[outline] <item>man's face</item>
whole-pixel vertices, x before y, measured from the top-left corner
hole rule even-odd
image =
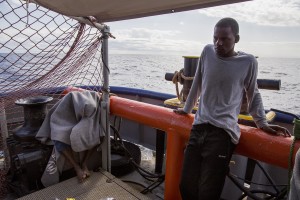
[[[214,40],[213,38],[214,46],[215,50],[217,54],[218,55],[222,57],[229,57],[235,55],[234,48],[236,41],[236,37],[232,31],[231,27],[215,27],[214,32]]]

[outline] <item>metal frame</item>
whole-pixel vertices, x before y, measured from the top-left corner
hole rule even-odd
[[[103,83],[102,90],[101,113],[101,127],[105,134],[105,139],[102,146],[102,168],[110,172],[111,172],[111,158],[110,137],[110,130],[109,111],[110,103],[109,94],[110,90],[109,85],[109,76],[110,72],[108,62],[108,39],[110,35],[110,29],[107,25],[101,30],[103,41],[102,45],[103,50],[102,54],[103,70]]]
[[[70,18],[74,19],[82,23],[95,27],[100,31],[102,35],[101,37],[103,41],[102,44],[102,53],[101,51],[103,66],[103,81],[102,92],[101,111],[101,115],[100,119],[101,123],[101,129],[105,134],[105,138],[101,146],[102,150],[102,168],[107,171],[111,172],[111,159],[110,136],[110,129],[109,112],[110,102],[109,95],[110,91],[109,82],[109,74],[110,74],[108,58],[108,40],[111,35],[110,31],[110,27],[104,24],[100,24],[87,19],[88,18],[78,17],[74,17],[70,16]]]

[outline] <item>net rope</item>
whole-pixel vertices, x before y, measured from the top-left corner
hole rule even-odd
[[[87,89],[102,85],[102,70],[101,49],[102,43],[100,31],[96,28],[81,23],[71,18],[59,14],[32,3],[27,5],[25,1],[13,0],[0,0],[0,97],[1,136],[0,141],[0,159],[3,159],[5,150],[4,134],[9,136],[14,128],[23,123],[23,108],[14,104],[17,99],[41,95],[54,97],[54,99],[59,99],[65,87],[72,86],[87,86]],[[57,101],[53,100],[49,105],[49,108]],[[0,166],[0,169],[6,169],[8,165]],[[3,134],[6,129],[8,133]]]

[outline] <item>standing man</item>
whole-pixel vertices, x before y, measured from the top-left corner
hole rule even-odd
[[[185,151],[181,181],[180,186],[181,195],[183,200],[219,200],[228,170],[228,165],[234,150],[240,138],[240,130],[237,122],[242,103],[243,94],[245,90],[248,101],[249,112],[252,116],[258,128],[273,134],[281,133],[285,136],[291,136],[285,128],[274,125],[269,125],[266,120],[262,99],[257,87],[257,62],[254,56],[243,52],[237,52],[234,50],[235,44],[240,40],[238,23],[233,18],[223,18],[214,26],[214,36],[213,40],[214,44],[205,46],[201,55],[191,89],[183,109],[173,110],[178,114],[187,114],[191,112],[197,101],[200,95],[199,108],[195,117],[188,144]]]

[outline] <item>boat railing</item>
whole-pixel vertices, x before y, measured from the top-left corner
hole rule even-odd
[[[192,114],[186,115],[179,115],[174,113],[172,109],[131,100],[114,96],[110,96],[110,114],[115,115],[130,120],[158,129],[166,132],[167,136],[166,159],[165,192],[164,196],[166,200],[172,200],[181,199],[179,191],[179,184],[185,146],[188,140],[190,130],[194,117]],[[241,133],[240,141],[236,149],[235,153],[257,160],[265,162],[269,164],[285,168],[288,168],[288,159],[293,138],[294,137],[288,138],[280,136],[276,136],[268,134],[259,129],[247,126],[240,125]],[[300,142],[298,141],[295,143],[293,159],[300,146]]]

